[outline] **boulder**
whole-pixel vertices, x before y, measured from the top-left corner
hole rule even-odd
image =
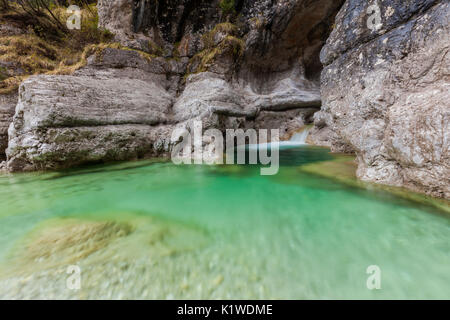
[[[107,79],[97,79],[81,76],[34,76],[23,82],[19,90],[19,99],[13,121],[9,128],[8,167],[11,171],[26,170],[53,169],[72,166],[88,162],[132,159],[160,152],[158,140],[161,134],[164,138],[171,119],[169,115],[173,99],[165,90],[155,83],[134,79],[119,78]]]
[[[378,2],[380,13],[380,24],[375,28],[370,22],[375,11],[368,10],[371,3],[363,1],[347,0],[337,17],[336,26],[321,53],[321,59],[325,66],[321,77],[322,107],[321,116],[325,121],[317,119],[315,131],[330,130],[334,133],[330,138],[331,148],[340,149],[342,145],[347,145],[356,152],[358,161],[357,176],[363,180],[404,187],[439,197],[450,198],[449,124],[450,112],[449,103],[450,57],[449,53],[450,43],[450,4],[446,2],[426,0],[408,2],[397,0]]]

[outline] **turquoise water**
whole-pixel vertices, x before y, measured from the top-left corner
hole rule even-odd
[[[302,165],[334,159],[327,150],[304,146],[281,152],[281,168],[276,176],[261,176],[257,166],[176,166],[170,163],[135,162],[42,174],[5,175],[0,177],[0,265],[0,297],[27,297],[26,290],[37,292],[33,297],[50,298],[114,298],[261,299],[375,299],[450,298],[450,220],[447,215],[432,208],[399,198],[387,192],[350,187],[333,180],[302,172]],[[75,293],[63,288],[65,263],[41,264],[42,260],[19,260],[17,256],[26,256],[25,243],[37,229],[44,238],[52,229],[46,229],[46,221],[70,221],[81,224],[87,221],[121,221],[133,225],[133,231],[125,237],[117,237],[90,254],[71,261],[83,268],[83,288]],[[376,264],[381,270],[381,290],[368,290],[366,268]],[[28,284],[24,287],[11,280],[21,276],[27,277]],[[58,270],[55,277],[47,277],[49,270]],[[34,286],[41,286],[41,291],[33,291]],[[29,274],[39,274],[30,280]],[[43,244],[50,246],[54,243],[50,241]]]

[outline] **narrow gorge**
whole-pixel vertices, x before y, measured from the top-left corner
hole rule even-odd
[[[93,50],[85,65],[71,75],[37,76],[24,81],[19,90],[17,108],[15,94],[2,98],[2,146],[8,157],[6,166],[10,171],[57,169],[91,162],[121,160],[167,155],[171,147],[170,132],[179,125],[188,128],[194,119],[204,121],[206,128],[280,128],[283,140],[314,120],[315,127],[308,140],[312,144],[328,146],[335,152],[357,153],[358,177],[364,180],[405,187],[439,197],[449,197],[450,176],[449,169],[449,4],[441,1],[380,1],[381,25],[377,31],[368,28],[367,1],[276,1],[171,1],[154,4],[150,1],[121,0],[98,2],[100,25],[113,33],[117,44]]]
[[[448,298],[448,246],[450,183],[450,2],[446,0],[142,0],[51,1],[52,14],[31,15],[23,1],[0,1],[0,185],[5,191],[0,202],[0,298],[133,298],[244,299],[378,298],[356,282],[369,263],[382,264],[392,286],[380,295],[385,298]],[[253,165],[176,166],[169,161],[177,142],[172,135],[179,129],[194,134],[197,122],[202,124],[202,132],[217,128],[225,138],[227,130],[278,129],[280,134],[280,174],[261,178]],[[78,294],[49,284],[49,272],[62,281],[61,268],[74,261],[86,268],[88,285]],[[65,9],[73,3],[81,6],[81,30],[66,29],[72,21]],[[111,281],[105,279],[100,261],[112,272]],[[122,276],[130,280],[122,290],[117,283]],[[406,277],[397,276],[397,268],[405,268]],[[329,276],[325,265],[337,266]],[[92,285],[105,280],[105,288]],[[202,141],[201,148],[208,148],[209,141]],[[312,277],[304,279],[298,270]],[[433,270],[427,279],[424,270]],[[154,282],[154,291],[145,286]]]

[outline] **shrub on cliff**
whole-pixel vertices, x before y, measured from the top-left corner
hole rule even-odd
[[[93,1],[83,0],[77,1],[81,6],[84,2],[81,12],[81,30],[68,30],[64,23],[68,18],[67,8],[58,4],[64,4],[64,1],[30,1],[20,0],[16,3],[10,2],[7,7],[1,7],[0,18],[6,24],[12,26],[19,31],[12,34],[5,34],[0,37],[0,66],[3,70],[0,80],[0,94],[5,94],[14,91],[23,80],[30,75],[44,73],[67,73],[74,70],[83,65],[85,48],[91,45],[110,41],[113,35],[106,30],[98,29],[98,16],[95,4],[88,4]],[[52,13],[45,13],[47,9]]]
[[[224,16],[235,13],[235,1],[233,0],[221,0],[219,3],[219,7],[220,7]]]
[[[191,60],[188,67],[189,72],[196,73],[208,71],[215,67],[222,65],[225,69],[229,68],[233,69],[238,63],[243,54],[245,45],[244,41],[238,37],[238,28],[234,25],[228,22],[218,24],[210,31],[203,35],[202,40],[205,49],[196,54]],[[186,77],[190,74],[188,73]]]

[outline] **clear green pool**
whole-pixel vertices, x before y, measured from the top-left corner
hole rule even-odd
[[[303,164],[334,159],[326,150],[304,146],[283,151],[281,155],[282,168],[276,176],[260,176],[256,166],[176,166],[170,163],[134,162],[54,173],[9,175],[0,176],[0,266],[0,298],[165,298],[208,299],[222,298],[241,299],[301,299],[350,298],[371,299],[450,298],[450,218],[436,209],[398,198],[388,192],[357,188],[301,171]],[[88,221],[118,221],[131,224],[133,232],[100,244],[96,250],[77,259],[75,250],[61,252],[63,259],[47,264],[44,258],[27,259],[27,244],[35,241],[32,235],[39,231],[40,237],[51,236],[52,228],[47,226],[49,221],[81,223]],[[65,288],[67,262],[82,268],[82,288],[78,292]],[[381,290],[368,290],[366,268],[375,264],[381,268]],[[39,250],[52,252],[52,241],[35,243]],[[74,244],[82,251],[85,244]],[[69,241],[64,246],[75,245]]]

